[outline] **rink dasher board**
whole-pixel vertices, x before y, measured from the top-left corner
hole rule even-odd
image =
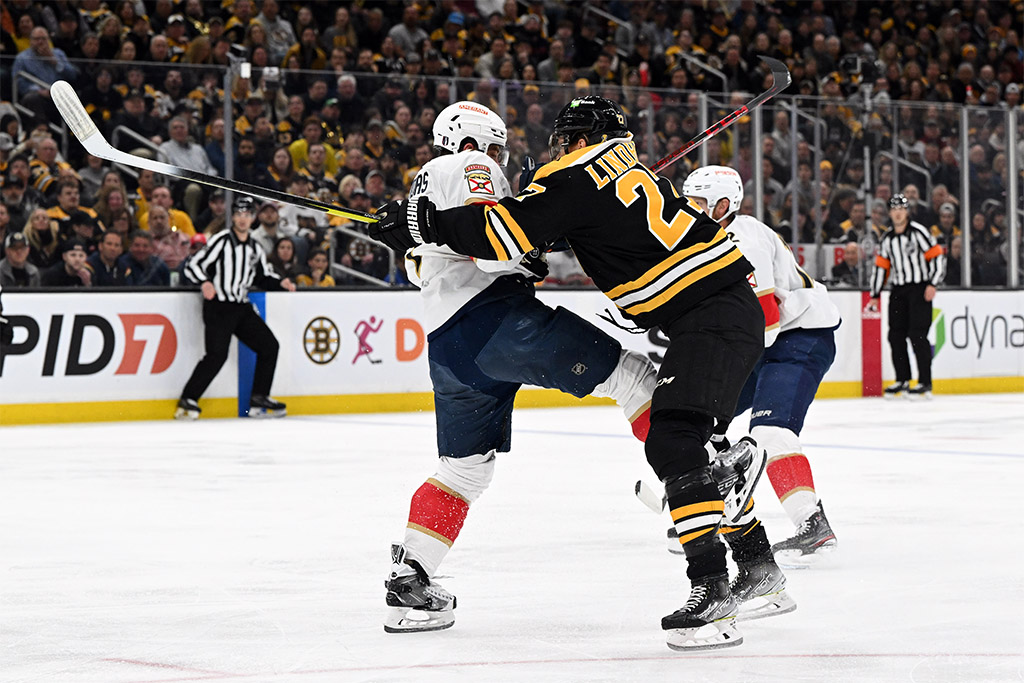
[[[14,341],[0,359],[0,424],[168,418],[190,372],[203,353],[202,301],[196,292],[23,293],[4,291],[4,310],[14,326]],[[281,344],[273,394],[288,402],[290,414],[428,410],[432,407],[422,303],[417,291],[301,291],[258,294],[253,298],[265,297],[266,320]],[[1024,391],[1024,292],[939,290],[929,337],[935,350],[933,371],[936,394]],[[867,383],[865,357],[881,358],[881,382],[894,378],[887,341],[887,294],[883,294],[880,343],[866,343],[863,331],[877,315],[863,314],[864,294],[856,291],[831,291],[844,320],[837,331],[837,358],[819,390],[819,397],[861,397]],[[581,315],[628,347],[645,353],[659,364],[666,341],[658,330],[633,335],[596,317],[612,307],[600,292],[541,289],[538,296],[551,306],[562,306]],[[227,417],[237,415],[240,353],[234,342],[228,361],[202,400],[204,417]],[[566,406],[604,403],[596,399],[583,400],[546,390],[523,388],[519,401],[522,406]]]

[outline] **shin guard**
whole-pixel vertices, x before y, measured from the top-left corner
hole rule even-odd
[[[729,526],[723,526],[719,532],[725,539],[731,550],[735,562],[750,562],[762,557],[770,555],[771,547],[763,527],[758,518],[754,514],[752,499],[741,517],[736,523]]]
[[[768,461],[766,471],[774,489],[787,514],[796,526],[815,512],[818,499],[809,462],[803,453],[798,437],[791,431],[785,428],[770,426],[757,426],[751,432],[768,454]]]
[[[419,563],[428,577],[433,577],[438,567],[457,538],[468,515],[470,506],[489,485],[493,474],[496,454],[491,453],[460,458],[442,457],[436,475],[428,479],[415,493],[412,498],[404,543],[410,557]]]
[[[688,562],[687,574],[691,581],[712,575],[726,572],[725,547],[717,540],[717,532],[722,519],[724,504],[710,473],[710,466],[706,466],[665,482],[666,495],[673,523]]]

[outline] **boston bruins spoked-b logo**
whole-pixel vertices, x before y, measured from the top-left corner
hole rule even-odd
[[[324,317],[317,317],[306,326],[303,336],[303,342],[305,353],[310,360],[317,364],[326,364],[332,361],[338,353],[340,346],[340,332],[331,319]]]

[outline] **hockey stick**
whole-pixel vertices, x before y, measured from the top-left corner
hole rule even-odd
[[[376,216],[289,193],[215,176],[130,154],[116,149],[105,139],[87,113],[73,87],[65,81],[56,81],[50,88],[52,100],[67,124],[89,154],[113,162],[177,178],[184,179],[219,189],[256,196],[271,201],[277,201],[319,211],[327,214],[365,223],[373,223],[379,220]]]
[[[791,75],[785,65],[780,61],[770,57],[760,56],[759,58],[769,67],[773,75],[773,84],[770,88],[700,133],[678,150],[662,158],[651,168],[652,172],[657,173],[677,161],[682,157],[730,125],[742,116],[751,111],[781,92],[791,83]]]
[[[660,496],[647,484],[642,480],[637,480],[635,487],[635,493],[638,499],[656,514],[661,514],[664,510],[666,506],[667,500],[665,496]]]

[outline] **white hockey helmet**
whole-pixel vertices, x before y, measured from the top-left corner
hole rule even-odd
[[[683,194],[688,197],[699,197],[706,200],[710,216],[720,199],[724,198],[729,200],[729,209],[722,218],[728,217],[740,209],[744,196],[743,185],[738,172],[731,168],[723,166],[711,165],[695,169],[685,180],[683,186]]]
[[[501,166],[505,166],[509,156],[506,125],[498,115],[487,107],[473,101],[461,101],[445,107],[436,117],[432,129],[435,146],[456,153],[460,151],[464,142],[468,138],[473,141],[479,151],[486,153],[491,145],[497,145],[500,149],[498,161]]]

